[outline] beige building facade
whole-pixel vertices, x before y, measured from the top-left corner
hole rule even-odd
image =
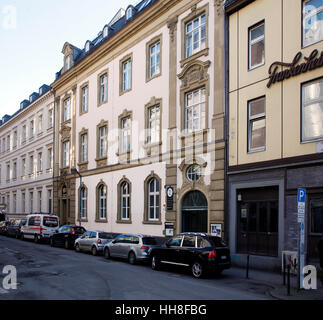
[[[208,1],[168,0],[144,1],[119,11],[114,19],[104,27],[95,40],[87,41],[83,49],[79,49],[66,42],[63,48],[64,65],[52,86],[55,92],[56,115],[54,193],[54,212],[60,216],[62,223],[80,223],[87,228],[120,233],[135,232],[159,236],[170,235],[185,231],[217,232],[224,237],[224,181],[225,153],[224,130],[224,37],[223,30],[224,18],[222,1]]]
[[[19,109],[13,116],[5,115],[0,122],[0,140],[1,144],[0,157],[0,203],[6,205],[5,213],[7,219],[19,217],[23,217],[31,213],[53,213],[53,157],[54,151],[53,147],[54,119],[54,97],[49,86],[43,84],[38,91],[30,95],[29,100],[24,100],[21,104]]]
[[[246,254],[256,255],[256,260],[263,265],[265,260],[270,268],[281,264],[282,251],[297,251],[298,247],[299,226],[297,215],[297,191],[299,187],[307,190],[305,216],[305,254],[308,262],[318,259],[317,243],[323,233],[323,80],[323,23],[322,18],[323,2],[314,0],[279,0],[233,1],[228,0],[226,6],[228,31],[227,35],[228,75],[227,87],[228,91],[228,177],[228,198],[229,204],[228,223],[231,251],[236,254],[236,261],[243,262]]]

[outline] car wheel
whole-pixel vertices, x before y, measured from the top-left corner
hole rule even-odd
[[[75,249],[78,253],[79,252],[81,251],[80,248],[80,247],[78,243],[75,245]]]
[[[64,245],[65,249],[69,249],[70,247],[70,243],[68,239],[66,239],[64,243]]]
[[[50,241],[50,246],[53,247],[55,246],[54,240],[51,236]]]
[[[104,251],[104,256],[106,259],[110,259],[111,258],[109,249],[107,248],[105,248]]]
[[[192,275],[196,278],[200,278],[202,277],[204,273],[203,271],[203,267],[201,263],[197,261],[193,263],[192,266],[191,271],[192,269]]]
[[[136,257],[135,253],[131,251],[128,256],[128,260],[130,264],[134,265],[136,262]]]
[[[152,257],[151,266],[153,270],[159,270],[160,267],[159,260],[157,257],[158,256],[154,256]]]
[[[93,256],[96,256],[97,254],[97,250],[96,246],[93,246],[91,251]]]

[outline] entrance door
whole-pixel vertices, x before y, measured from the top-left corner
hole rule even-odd
[[[238,191],[239,197],[242,201],[238,201],[238,252],[245,253],[260,255],[273,256],[278,256],[278,219],[279,215],[278,204],[278,188],[258,188],[260,189],[240,190]]]
[[[185,195],[182,201],[182,206],[181,210],[182,214],[182,232],[201,232],[208,233],[208,207],[207,200],[203,193],[199,191],[195,190],[190,192]]]
[[[309,257],[314,259],[318,259],[319,257],[318,244],[323,235],[323,195],[310,195],[309,208],[309,232],[308,253]]]

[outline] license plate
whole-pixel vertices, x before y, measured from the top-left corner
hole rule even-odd
[[[221,256],[222,261],[223,260],[226,260],[227,258],[227,256]]]

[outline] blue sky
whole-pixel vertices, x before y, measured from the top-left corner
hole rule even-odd
[[[28,98],[31,93],[38,90],[42,84],[51,84],[54,80],[55,74],[63,65],[63,56],[61,52],[63,45],[67,41],[78,47],[83,48],[86,41],[94,39],[104,25],[110,21],[120,8],[125,8],[130,4],[137,4],[139,0],[57,0],[53,1],[47,0],[0,0],[0,119],[5,113],[10,115],[18,110],[21,101]]]

